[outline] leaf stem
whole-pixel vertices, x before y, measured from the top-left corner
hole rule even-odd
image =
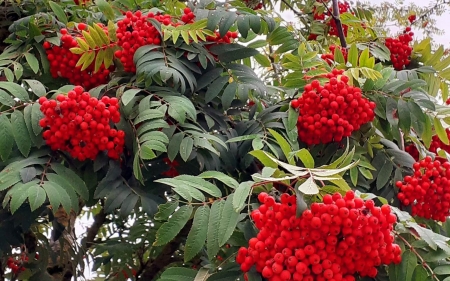
[[[439,281],[439,279],[436,275],[432,269],[426,262],[422,257],[408,241],[403,237],[398,232],[394,231],[394,234],[408,246],[412,253],[414,253],[420,261],[423,267],[428,270],[431,274],[433,279],[437,281]]]

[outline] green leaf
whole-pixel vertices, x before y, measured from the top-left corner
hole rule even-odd
[[[183,181],[186,185],[191,186],[204,192],[205,192],[214,197],[221,197],[222,193],[218,187],[211,183],[195,176],[189,175],[181,175],[174,178],[174,179],[178,180]]]
[[[25,79],[22,81],[26,82],[36,96],[41,97],[46,95],[46,91],[45,87],[40,81],[36,80]]]
[[[15,141],[17,146],[22,154],[22,156],[23,154],[26,158],[30,152],[31,146],[31,141],[25,121],[24,117],[21,111],[15,110],[11,115],[11,123],[15,125],[13,127],[12,125],[12,130]]]
[[[283,136],[272,129],[268,129],[268,130],[273,137],[275,138],[277,143],[280,147],[283,152],[283,153],[290,164],[295,164],[294,159],[293,159],[290,157],[289,156],[292,149],[290,145],[287,141]]]
[[[215,257],[218,252],[220,248],[219,243],[220,234],[219,229],[221,221],[223,211],[225,204],[225,200],[217,200],[212,204],[209,218],[207,234],[207,252],[210,261]]]
[[[192,227],[187,237],[186,244],[185,243],[184,261],[187,262],[189,261],[197,255],[203,247],[205,243],[207,236],[207,229],[209,218],[210,213],[210,209],[208,205],[203,205],[198,208],[195,213]]]
[[[6,82],[2,81],[1,83],[0,81],[0,88],[5,90],[12,94],[15,97],[21,100],[22,101],[27,101],[29,100],[29,96],[25,88],[18,84],[11,82]]]
[[[296,152],[295,153],[296,156],[299,157],[303,164],[304,164],[305,168],[314,168],[315,163],[314,160],[314,159],[311,154],[307,149],[304,148]]]
[[[140,150],[139,153],[139,154],[142,159],[149,160],[156,158],[157,156],[153,151],[151,147],[147,145],[143,145]]]
[[[450,274],[450,265],[442,265],[438,266],[433,270],[435,274],[440,275],[446,275]],[[420,279],[416,279],[414,280],[418,280]]]
[[[412,278],[415,268],[417,265],[417,257],[411,250],[407,250],[403,252],[402,257],[402,261],[399,267],[398,272],[398,276],[399,280],[412,280]]]
[[[167,222],[161,225],[156,234],[156,239],[153,245],[156,246],[162,246],[168,243],[174,239],[185,225],[190,218],[194,208],[190,205],[184,205],[179,208],[168,220]]]
[[[20,176],[23,183],[25,183],[29,182],[35,178],[37,174],[37,171],[35,167],[31,166],[32,167],[27,167],[20,170]]]
[[[110,4],[107,1],[103,0],[96,0],[95,3],[104,16],[109,20],[113,20],[116,18],[115,15],[114,11]]]
[[[177,155],[180,150],[181,143],[183,139],[184,134],[181,132],[174,134],[171,138],[167,148],[168,154],[169,159],[172,161],[176,158]]]
[[[428,276],[428,273],[426,269],[420,264],[418,265],[417,265],[414,271],[413,275],[412,280],[427,280]]]
[[[179,206],[179,202],[175,200],[171,200],[173,201],[167,201],[166,203],[158,205],[158,211],[155,215],[155,220],[168,220],[168,219],[178,207]]]
[[[299,185],[297,189],[304,194],[309,195],[314,195],[319,193],[319,190],[317,185],[312,177],[309,177],[306,181]]]
[[[61,6],[56,3],[52,1],[47,2],[49,3],[50,7],[55,14],[56,16],[62,23],[67,24],[68,22],[67,16],[66,15],[64,11]]]
[[[192,153],[194,141],[193,140],[191,137],[186,137],[181,141],[180,148],[180,155],[182,159],[186,162],[191,154]]]
[[[53,182],[47,181],[41,185],[43,189],[44,189],[46,193],[50,203],[52,206],[53,212],[57,211],[60,205],[69,213],[72,208],[71,203],[70,197],[69,196],[63,187],[60,186]]]
[[[12,149],[14,145],[14,137],[12,129],[12,126],[9,119],[8,118],[5,114],[1,114],[0,117],[0,155],[3,161],[7,160],[9,157],[12,151]]]
[[[287,125],[288,125],[286,129],[289,131],[294,130],[296,126],[298,118],[299,113],[293,108],[294,107],[289,106],[288,113],[288,120]]]
[[[448,145],[449,143],[449,139],[445,130],[439,118],[434,118],[434,127],[437,134],[439,138],[444,144]]]
[[[249,135],[245,135],[232,138],[227,140],[226,143],[237,142],[248,140],[250,140],[254,139],[258,137],[260,137],[260,135],[258,134],[251,134]]]
[[[235,190],[233,198],[233,206],[234,210],[238,213],[240,213],[244,207],[247,199],[251,192],[254,182],[250,181],[248,181],[240,183],[239,187]]]
[[[223,109],[226,110],[231,106],[231,104],[235,97],[238,85],[236,84],[238,83],[232,82],[234,83],[230,83],[225,89],[223,93],[221,98],[222,104]]]
[[[130,89],[126,91],[125,91],[121,97],[121,100],[125,107],[126,106],[127,106],[130,101],[142,90],[139,89]]]
[[[411,117],[410,110],[408,104],[405,100],[399,98],[397,107],[399,119],[399,125],[405,134],[409,134],[409,133],[411,129]]]
[[[10,190],[11,201],[10,204],[10,209],[13,214],[17,211],[27,198],[28,196],[27,191],[30,187],[35,186],[37,185],[38,181],[32,181],[34,182],[29,182],[24,184],[19,182]]]
[[[189,268],[179,267],[169,267],[162,273],[161,277],[162,278],[157,280],[160,281],[176,281],[180,280],[187,281],[193,281],[197,273],[197,271]]]
[[[15,102],[12,96],[8,93],[7,92],[0,89],[0,103],[4,105],[9,106],[11,107],[15,105]]]
[[[201,178],[206,178],[208,179],[213,178],[220,181],[226,185],[234,189],[238,188],[239,184],[235,179],[231,177],[220,172],[214,171],[207,171],[197,176]]]
[[[28,64],[34,73],[37,74],[39,70],[39,63],[35,55],[31,53],[25,53],[25,58]]]
[[[278,168],[278,164],[271,159],[264,151],[260,150],[255,150],[248,153],[250,154],[259,160],[265,167]]]
[[[47,173],[46,176],[47,180],[51,182],[64,189],[67,193],[71,201],[70,205],[75,212],[78,212],[79,208],[79,204],[77,194],[75,193],[75,189],[69,181],[65,178],[57,174],[53,173]]]
[[[205,102],[208,103],[212,101],[216,96],[218,96],[221,91],[225,85],[227,82],[228,84],[229,77],[227,76],[222,76],[218,78],[208,87],[208,88],[205,94]]]
[[[230,194],[227,198],[224,205],[221,218],[220,220],[219,231],[219,247],[223,246],[228,240],[231,236],[235,229],[238,222],[239,214],[233,208],[233,200],[234,194]]]
[[[390,161],[388,161],[384,163],[384,164],[381,168],[376,178],[376,185],[378,190],[379,190],[386,185],[386,184],[391,178],[392,171],[394,167],[393,163]]]
[[[358,65],[358,60],[359,52],[357,47],[356,44],[352,44],[349,51],[348,56],[348,61],[352,66],[353,67],[357,67]]]
[[[52,163],[51,167],[56,173],[65,179],[80,196],[81,198],[85,200],[89,200],[89,191],[87,186],[85,182],[72,170],[59,163]]]
[[[41,120],[43,118],[43,114],[40,110],[40,106],[38,103],[34,103],[32,106],[32,110],[31,114],[32,120],[32,128],[35,135],[36,136],[37,136],[41,133],[42,129],[42,128],[39,124],[40,118]]]
[[[46,199],[46,193],[44,189],[41,186],[37,185],[33,185],[28,188],[26,193],[29,199],[28,200],[30,205],[31,211],[34,211],[44,204],[44,203]]]

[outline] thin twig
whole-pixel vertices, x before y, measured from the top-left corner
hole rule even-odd
[[[431,274],[433,279],[439,281],[439,279],[431,268],[422,257],[407,240],[403,237],[397,232],[394,232],[395,235],[400,239],[410,248],[411,252],[415,254],[420,261],[423,267],[427,269]]]
[[[303,14],[295,9],[294,7],[285,0],[281,0],[295,15],[301,17]]]

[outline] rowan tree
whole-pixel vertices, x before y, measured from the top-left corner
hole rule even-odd
[[[0,58],[0,199],[0,276],[2,280],[85,280],[87,272],[95,272],[94,280],[268,280],[273,281],[450,280],[450,220],[450,158],[449,59],[443,46],[436,47],[431,39],[416,40],[414,33],[426,17],[411,12],[398,19],[402,27],[398,34],[387,34],[379,28],[383,16],[364,4],[319,0],[269,2],[249,1],[115,1],[97,0],[3,2],[1,22],[8,26]],[[299,22],[288,22],[276,13],[277,7],[293,11]],[[84,233],[78,232],[80,220],[93,222]]]

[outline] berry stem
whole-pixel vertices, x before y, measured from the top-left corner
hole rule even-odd
[[[398,238],[404,242],[406,246],[408,246],[412,253],[413,252],[415,254],[420,261],[423,267],[428,270],[431,274],[433,279],[437,281],[439,281],[439,279],[436,275],[432,269],[425,261],[422,257],[408,241],[397,232],[395,230],[394,233]]]

